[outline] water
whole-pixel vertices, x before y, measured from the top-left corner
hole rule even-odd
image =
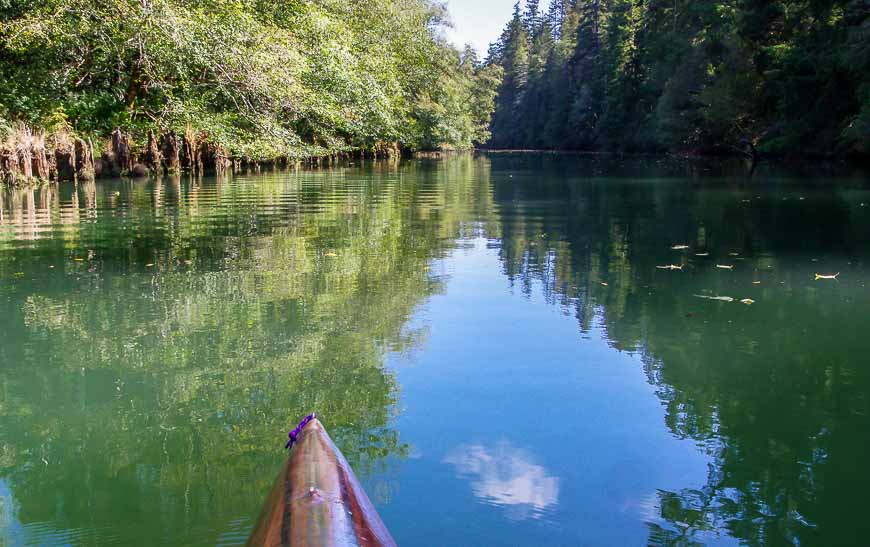
[[[745,167],[656,159],[615,160],[569,156],[496,154],[199,180],[122,181],[0,192],[0,544],[234,545],[244,541],[281,464],[285,432],[308,411],[318,411],[401,545],[863,544],[870,533],[866,511],[870,483],[865,457],[870,444],[870,271],[870,188],[865,174],[832,169],[801,173],[764,164],[750,179]],[[815,274],[840,274],[836,280],[815,280]]]

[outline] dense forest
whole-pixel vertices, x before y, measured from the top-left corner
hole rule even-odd
[[[587,150],[713,152],[758,151],[769,154],[868,155],[870,148],[870,4],[865,0],[732,0],[720,1],[658,0],[551,0],[544,11],[537,0],[527,0],[524,7],[518,3],[499,40],[491,46],[486,63],[503,67],[504,74],[491,127],[493,148],[553,148]]]
[[[500,68],[482,66],[473,50],[458,51],[442,37],[447,15],[444,6],[425,0],[300,0],[284,2],[213,0],[8,0],[0,3],[0,170],[9,179],[91,177],[93,169],[122,172],[137,169],[224,167],[235,160],[264,161],[328,156],[346,152],[393,153],[403,149],[459,149],[486,140]]]

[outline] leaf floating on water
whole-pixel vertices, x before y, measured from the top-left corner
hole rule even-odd
[[[816,281],[821,280],[838,280],[838,276],[841,274],[839,272],[835,274],[822,274],[816,273],[815,275],[815,279]]]
[[[145,264],[145,267],[152,267],[155,265],[152,263],[147,263],[149,264]]]
[[[759,281],[753,281],[752,284],[757,285],[761,284],[763,282]]]
[[[80,262],[82,262],[86,259],[82,258],[75,258],[74,260]]]
[[[755,303],[755,301],[749,298],[745,298],[745,299],[740,300],[740,302],[746,305],[751,305]]]
[[[704,252],[702,253],[696,253],[696,255],[694,256],[701,257],[705,257],[709,256],[710,253],[708,252]]]
[[[705,299],[717,301],[728,302],[734,302],[734,298],[726,296],[715,296],[697,295],[696,293],[695,297]]]
[[[739,253],[735,252],[731,252],[733,253],[729,253],[729,256],[735,257],[739,256]]]
[[[660,266],[656,266],[657,269],[670,270],[681,270],[683,269],[683,265],[679,265],[669,264],[671,265]]]
[[[716,267],[720,269],[733,270],[734,266],[732,265],[727,265],[717,264]]]
[[[672,250],[682,250],[689,249],[689,245],[679,244],[671,247]]]
[[[608,283],[604,282],[599,283],[603,286],[607,287],[608,285]]]

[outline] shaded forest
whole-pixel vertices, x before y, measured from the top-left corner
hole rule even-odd
[[[753,153],[752,145],[762,154],[779,155],[796,154],[866,156],[870,153],[870,4],[865,0],[736,0],[705,2],[682,0],[551,0],[545,12],[537,0],[527,0],[524,7],[518,3],[500,38],[490,46],[486,63],[505,69],[492,122],[491,148],[515,148],[706,153]]]

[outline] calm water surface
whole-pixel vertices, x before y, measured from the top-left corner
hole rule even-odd
[[[821,172],[799,174],[764,165],[749,179],[744,168],[652,159],[619,161],[574,156],[495,155],[193,180],[186,177],[0,191],[0,545],[231,545],[243,542],[282,463],[285,432],[304,414],[316,410],[355,469],[400,545],[862,545],[869,536],[870,467],[870,188],[865,173]]]

